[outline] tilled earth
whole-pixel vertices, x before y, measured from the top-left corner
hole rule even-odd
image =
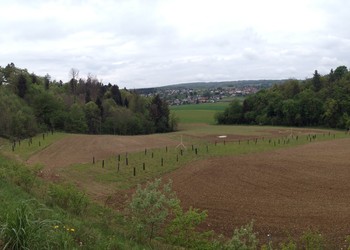
[[[265,242],[269,240],[278,241],[292,236],[299,237],[306,229],[319,230],[334,245],[340,246],[344,241],[345,236],[350,234],[350,139],[322,142],[316,142],[295,148],[278,150],[271,152],[232,157],[216,158],[192,163],[165,176],[164,179],[172,179],[174,183],[174,188],[185,207],[193,206],[208,211],[207,223],[204,227],[225,235],[230,236],[235,228],[254,220],[256,230],[261,241]]]

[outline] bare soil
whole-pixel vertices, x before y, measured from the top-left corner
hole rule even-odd
[[[173,179],[174,187],[185,208],[191,206],[208,211],[208,215],[206,229],[212,229],[227,236],[231,235],[234,229],[255,220],[255,229],[259,234],[259,238],[264,242],[268,241],[268,233],[273,241],[287,239],[289,235],[298,237],[309,228],[324,233],[327,239],[333,244],[342,244],[344,237],[350,233],[350,162],[350,139],[322,142],[317,142],[298,147],[270,152],[231,157],[216,158],[192,163],[165,176],[164,179]]]
[[[66,137],[54,143],[28,159],[27,163],[32,164],[40,163],[44,165],[46,171],[48,171],[78,163],[87,163],[92,162],[93,156],[97,162],[97,160],[101,160],[119,154],[129,152],[141,151],[147,148],[149,149],[177,145],[179,142],[172,140],[165,136],[161,135],[124,136],[98,135],[71,135],[73,136]]]

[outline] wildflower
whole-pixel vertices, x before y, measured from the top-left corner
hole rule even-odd
[[[75,232],[75,229],[73,228],[70,229],[71,232]]]
[[[57,225],[55,225],[54,228],[55,229],[59,228],[59,226]]]

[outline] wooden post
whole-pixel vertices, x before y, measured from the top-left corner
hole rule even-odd
[[[181,148],[180,153],[182,157],[183,154],[183,150]]]
[[[224,146],[225,144],[225,139],[224,141]]]
[[[120,154],[118,154],[118,162],[120,162]]]
[[[145,149],[144,153],[146,156],[147,152],[147,149]]]
[[[134,166],[133,171],[133,176],[136,176],[136,168]]]
[[[162,156],[161,161],[161,166],[163,166],[164,161]]]
[[[95,157],[93,155],[93,164],[95,164]]]
[[[153,158],[154,157],[154,153],[152,151],[151,157]]]
[[[195,148],[195,153],[197,156],[198,153],[197,148]]]
[[[126,166],[128,166],[128,158],[126,158]]]
[[[145,170],[145,163],[143,163],[143,170]]]
[[[104,168],[104,160],[102,160],[102,168]]]

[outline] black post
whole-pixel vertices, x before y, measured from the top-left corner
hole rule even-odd
[[[128,166],[128,158],[126,158],[126,166]]]
[[[198,153],[197,148],[195,148],[195,153],[197,156]]]
[[[145,170],[145,163],[143,163],[143,170]]]
[[[104,160],[102,160],[102,168],[104,168]]]
[[[136,168],[134,166],[133,171],[133,176],[136,176]]]

